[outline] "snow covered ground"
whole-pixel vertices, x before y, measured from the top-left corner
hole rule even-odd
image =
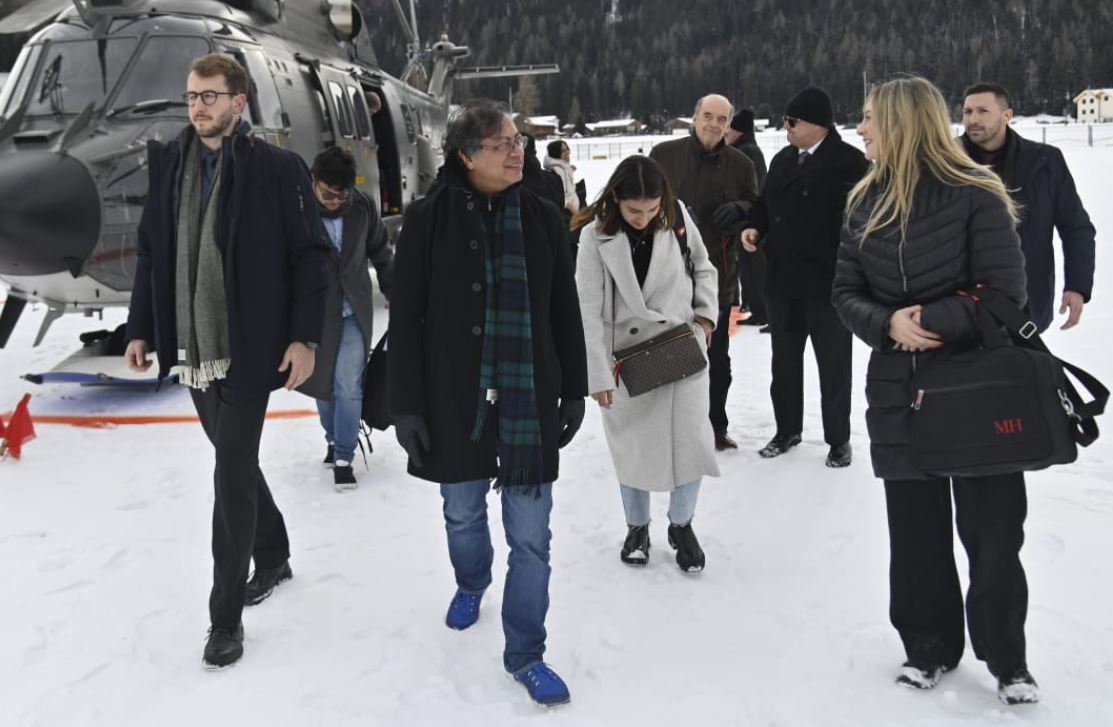
[[[374,436],[375,451],[355,493],[338,495],[321,460],[322,435],[313,417],[268,422],[261,451],[265,471],[290,527],[295,578],[265,603],[245,613],[246,655],[236,668],[213,674],[200,669],[210,575],[211,451],[197,424],[81,428],[43,424],[20,462],[0,462],[0,609],[0,726],[260,725],[504,725],[543,719],[554,725],[731,725],[822,726],[1003,724],[1085,727],[1113,724],[1113,465],[1113,436],[1107,434],[1070,466],[1031,475],[1025,561],[1032,595],[1028,627],[1030,665],[1044,692],[1041,705],[1006,709],[995,697],[993,680],[971,653],[934,693],[912,693],[891,683],[903,651],[887,620],[887,540],[882,489],[871,473],[863,419],[865,346],[855,349],[854,465],[843,471],[825,469],[814,364],[809,365],[804,445],[778,460],[762,461],[755,452],[772,432],[768,338],[747,327],[731,339],[735,379],[728,409],[740,451],[721,456],[723,477],[706,481],[695,523],[709,560],[703,575],[680,574],[665,543],[665,498],[655,498],[650,567],[630,570],[617,559],[625,525],[596,406],[565,454],[553,512],[553,571],[547,659],[567,679],[573,703],[541,717],[520,687],[502,676],[499,607],[504,568],[499,564],[478,625],[463,633],[445,629],[442,618],[453,589],[436,487],[405,475],[403,457],[391,434]],[[41,310],[27,315],[0,356],[0,412],[30,391],[35,415],[192,413],[187,394],[176,386],[159,393],[27,384],[17,376],[47,369],[75,346],[77,332],[100,326],[77,316],[62,318],[39,349],[30,347]],[[1094,298],[1077,330],[1047,335],[1052,349],[1112,383],[1113,276],[1102,252]],[[1107,181],[1113,177],[1113,148],[1062,145],[1098,230],[1101,251],[1113,240]],[[578,161],[594,194],[618,161]],[[285,393],[272,397],[272,409],[311,410],[309,400]],[[496,498],[491,498],[498,564],[505,560]],[[113,310],[104,322],[119,323],[124,313]]]

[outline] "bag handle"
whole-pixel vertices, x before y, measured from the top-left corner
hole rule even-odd
[[[1065,391],[1060,391],[1061,404],[1073,423],[1072,433],[1076,442],[1082,446],[1087,446],[1097,439],[1099,431],[1094,417],[1104,413],[1109,397],[1109,390],[1094,376],[1082,369],[1054,355],[1040,337],[1036,324],[997,290],[978,284],[973,291],[959,291],[960,295],[970,298],[978,306],[978,310],[987,312],[1008,330],[1017,345],[1039,351],[1051,356],[1083,386],[1094,399],[1085,403],[1069,378],[1065,378]]]

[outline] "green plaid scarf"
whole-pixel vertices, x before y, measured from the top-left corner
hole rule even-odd
[[[505,194],[495,219],[494,234],[485,257],[486,306],[482,361],[480,373],[477,416],[471,437],[472,442],[481,440],[490,408],[497,405],[498,447],[499,462],[498,487],[541,485],[542,469],[541,433],[535,391],[530,304],[519,195],[515,187]]]

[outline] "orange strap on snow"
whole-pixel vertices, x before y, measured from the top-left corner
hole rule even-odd
[[[33,424],[54,424],[96,428],[112,428],[123,425],[171,424],[199,422],[199,418],[195,415],[90,415],[86,416],[76,415],[32,415]],[[266,419],[297,419],[318,416],[317,412],[309,410],[278,410],[267,412]],[[4,413],[4,419],[10,418],[10,413]]]

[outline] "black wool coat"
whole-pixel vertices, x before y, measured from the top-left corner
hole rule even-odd
[[[1095,262],[1095,229],[1078,195],[1073,178],[1059,148],[1022,138],[1013,129],[1008,129],[1004,157],[993,165],[1018,205],[1020,220],[1017,229],[1026,261],[1030,316],[1041,332],[1050,326],[1058,303],[1052,231],[1058,230],[1063,249],[1064,277],[1062,289],[1080,293],[1086,303],[1091,299]],[[979,149],[963,134],[962,142],[973,159],[979,160]]]
[[[971,186],[954,187],[927,177],[918,186],[906,238],[902,242],[898,225],[871,234],[863,243],[852,230],[862,230],[871,205],[868,197],[843,230],[838,255],[838,265],[832,288],[832,300],[844,325],[874,349],[867,368],[866,396],[868,405],[866,414],[874,473],[884,479],[922,479],[926,476],[911,467],[907,451],[910,439],[912,378],[915,367],[934,357],[947,356],[978,345],[976,315],[972,301],[955,293],[982,283],[999,291],[1020,308],[1025,302],[1024,257],[1005,203],[990,192]],[[945,346],[930,352],[912,353],[897,350],[889,336],[889,323],[894,310],[917,304],[922,305],[921,326],[942,336]]]
[[[799,149],[789,144],[772,158],[764,186],[751,214],[751,226],[757,229],[762,238],[759,244],[766,254],[767,264],[765,290],[770,297],[785,299],[829,299],[847,193],[865,174],[868,164],[862,152],[842,140],[837,130],[832,128],[815,153],[802,164],[798,164]]]
[[[486,306],[484,263],[487,241],[481,211],[493,202],[470,187],[460,167],[450,162],[439,186],[407,209],[397,244],[389,329],[388,384],[392,415],[423,415],[430,430],[431,447],[420,468],[409,462],[410,474],[433,482],[446,483],[495,477],[497,473],[496,427],[489,424],[479,442],[469,439],[476,419]],[[557,439],[559,432],[558,405],[561,399],[582,398],[588,394],[585,341],[568,245],[561,215],[556,206],[519,185],[532,325],[534,381],[541,427],[543,482],[557,480],[559,467]]]
[[[289,374],[277,371],[286,350],[292,341],[319,344],[332,250],[321,225],[306,166],[300,157],[248,135],[249,126],[242,121],[236,134],[223,139],[220,195],[216,239],[223,260],[231,361],[227,382],[232,388],[251,393],[269,392],[283,386]],[[149,188],[138,230],[137,263],[127,325],[127,340],[142,339],[155,346],[159,380],[177,363],[176,295],[176,225],[182,168],[188,144],[199,143],[193,128],[187,126],[177,138],[165,144],[153,141],[148,144]]]

